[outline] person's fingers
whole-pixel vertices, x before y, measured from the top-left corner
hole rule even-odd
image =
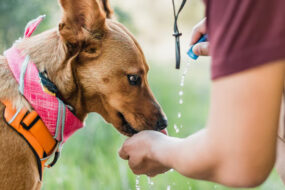
[[[209,54],[209,42],[202,42],[197,44],[193,47],[193,51],[196,55],[201,56],[208,56]]]
[[[125,149],[126,149],[124,145],[123,145],[118,152],[120,157],[125,160],[128,160],[129,158],[129,156]]]
[[[191,37],[190,44],[191,45],[195,44],[201,37],[202,35],[206,34],[206,18],[205,18],[199,22],[193,29]]]
[[[136,162],[132,159],[133,160],[129,160],[129,166],[135,175],[145,174],[144,173],[144,168],[143,168],[141,163]]]

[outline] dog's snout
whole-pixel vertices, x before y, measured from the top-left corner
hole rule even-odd
[[[162,118],[158,120],[156,124],[157,131],[158,130],[162,130],[166,128],[168,124],[168,120],[166,118]]]

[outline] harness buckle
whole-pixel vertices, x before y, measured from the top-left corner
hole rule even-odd
[[[39,115],[34,111],[30,112],[28,110],[20,122],[20,126],[21,124],[23,128],[27,130],[30,130],[40,119]],[[24,121],[28,120],[28,122],[29,122],[31,123],[29,124],[28,124]],[[32,119],[34,119],[31,122],[29,120]]]

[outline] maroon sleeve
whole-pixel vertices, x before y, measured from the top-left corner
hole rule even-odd
[[[210,53],[212,57],[212,64],[211,68],[212,72],[212,79],[214,79],[248,69],[262,64],[281,59],[285,59],[285,0],[206,0],[207,9],[206,13],[207,19],[207,28],[209,36],[209,40],[211,44],[210,49]]]

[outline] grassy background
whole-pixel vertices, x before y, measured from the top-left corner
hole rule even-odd
[[[135,35],[142,46],[151,69],[149,73],[149,82],[156,97],[162,106],[169,119],[169,133],[174,136],[185,137],[203,128],[206,122],[209,103],[210,83],[209,65],[210,59],[200,58],[197,63],[191,63],[184,86],[183,105],[179,104],[180,78],[187,62],[184,52],[182,58],[183,68],[179,71],[174,69],[174,43],[172,34],[172,9],[170,1],[156,0],[158,1],[148,0],[143,1],[135,0],[110,0],[116,12],[117,19],[124,23]],[[134,190],[136,185],[136,176],[132,174],[126,162],[119,158],[117,152],[125,139],[112,126],[105,123],[98,114],[90,114],[86,122],[86,127],[78,132],[65,144],[61,158],[55,167],[45,171],[43,185],[43,190],[52,190],[56,189],[67,190]],[[22,35],[25,24],[31,19],[36,17],[40,14],[47,14],[47,20],[40,25],[39,32],[56,25],[59,18],[59,9],[55,0],[46,1],[34,0],[0,0],[0,51],[10,46],[15,39]],[[228,190],[232,189],[208,182],[188,179],[173,171],[153,178],[153,185],[149,184],[147,177],[141,175],[139,185],[141,190],[171,190]],[[187,51],[191,28],[204,16],[204,7],[199,0],[194,0],[186,5],[180,21],[180,28],[184,33],[181,40],[182,52]],[[255,190],[280,190],[285,188],[274,170],[266,182]],[[183,126],[177,134],[173,127],[175,123],[178,127]],[[181,119],[177,117],[179,111],[182,115]]]

